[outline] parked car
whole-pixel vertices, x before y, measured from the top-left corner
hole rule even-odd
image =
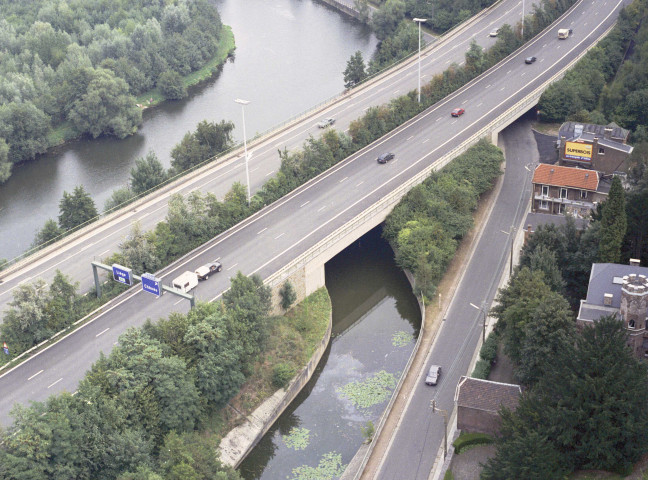
[[[489,34],[490,37],[497,37],[498,33],[498,29],[494,29],[496,30],[492,30]]]
[[[195,274],[196,274],[199,280],[207,280],[210,274],[220,272],[222,269],[222,265],[219,261],[214,261],[209,263],[202,266],[195,270]]]
[[[453,117],[458,117],[466,112],[465,111],[463,108],[456,108],[452,110],[451,115]]]
[[[439,379],[441,374],[441,366],[436,365],[432,365],[429,370],[425,381],[426,385],[428,385],[432,386],[437,385]]]
[[[538,59],[534,56],[530,56],[525,58],[525,63],[527,64],[531,64],[533,63]]]
[[[381,164],[384,164],[393,159],[395,155],[393,153],[389,152],[388,153],[384,153],[380,155],[377,159],[377,162]]]
[[[335,119],[333,118],[326,118],[318,122],[317,126],[322,129],[331,126],[335,123]]]

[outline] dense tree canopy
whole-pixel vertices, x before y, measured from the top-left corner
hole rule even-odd
[[[82,186],[76,186],[72,194],[65,191],[59,205],[60,214],[58,218],[61,229],[65,230],[69,230],[86,222],[96,217],[98,213],[92,199]]]
[[[0,137],[9,147],[9,162],[14,163],[33,158],[51,146],[47,134],[62,121],[69,121],[79,134],[127,136],[135,130],[141,121],[141,111],[133,97],[154,88],[161,80],[167,96],[177,96],[182,93],[177,84],[177,78],[199,69],[216,54],[222,34],[222,24],[215,7],[206,0],[175,0],[164,2],[141,0],[118,0],[107,2],[100,0],[38,0],[27,2],[0,0]],[[0,180],[9,173],[0,155]]]

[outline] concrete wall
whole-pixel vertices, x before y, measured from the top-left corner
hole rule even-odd
[[[355,8],[355,3],[351,0],[317,0],[334,8],[343,13],[359,20],[364,21],[361,15]]]
[[[230,431],[222,440],[219,447],[221,461],[225,464],[237,468],[247,455],[261,439],[310,379],[329,344],[332,326],[332,318],[331,316],[327,330],[318,347],[312,356],[310,361],[292,381],[286,390],[279,390],[246,418],[243,424]]]
[[[501,422],[499,415],[466,407],[458,406],[457,411],[457,428],[463,432],[478,433],[483,433],[495,436],[499,433]]]

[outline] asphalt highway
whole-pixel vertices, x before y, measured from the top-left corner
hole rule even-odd
[[[206,300],[216,299],[229,284],[229,277],[239,270],[246,274],[258,273],[265,278],[334,230],[361,212],[482,128],[494,116],[505,111],[578,55],[605,27],[574,27],[574,37],[558,45],[556,34],[557,26],[475,81],[396,130],[210,242],[159,274],[168,282],[180,272],[217,258],[223,262],[224,270],[196,288],[197,297]],[[104,312],[92,322],[0,378],[0,424],[9,424],[9,408],[15,402],[46,399],[52,393],[75,390],[79,381],[101,351],[109,353],[119,334],[129,327],[140,325],[147,318],[155,319],[174,311],[187,311],[187,302],[167,294],[159,299],[134,289],[106,306]],[[452,378],[466,371],[465,356],[474,350],[474,343],[469,338],[475,329],[456,320],[458,334],[442,341],[443,330],[435,346],[434,362],[448,366],[437,392],[443,408],[451,408]],[[609,26],[616,16],[605,14],[601,2],[582,1],[573,11],[574,22],[583,20],[585,13],[597,11],[596,17]],[[439,430],[433,426],[424,435],[423,452],[436,452]],[[164,207],[152,200],[132,214],[145,215],[143,222]],[[118,224],[98,228],[96,239],[121,235]],[[240,162],[232,162],[214,169],[214,175],[223,178],[240,167]],[[378,165],[375,158],[384,151],[394,151],[397,157],[386,165]],[[90,240],[80,239],[75,245],[89,255],[98,248]],[[201,178],[177,190],[212,185],[213,178]],[[466,113],[458,118],[450,117],[449,111],[458,106],[465,107]],[[415,478],[409,474],[401,475],[386,469],[384,478]],[[487,269],[477,275],[483,285],[494,270]],[[529,55],[538,56],[538,62],[526,66],[522,59]],[[415,463],[403,455],[403,464],[411,467]],[[472,303],[480,302],[480,296],[470,295]],[[418,470],[422,475],[427,467],[423,461]],[[67,263],[63,255],[52,263]],[[296,133],[300,127],[296,126],[283,134]],[[493,245],[502,244],[501,239],[490,239]],[[511,223],[511,218],[506,218],[506,229]],[[619,13],[608,4],[607,10]],[[422,402],[427,405],[430,393]],[[260,148],[254,154],[261,156]]]
[[[20,268],[0,272],[0,311],[5,311],[16,287],[40,278],[50,282],[58,269],[80,283],[80,291],[87,291],[93,283],[90,261],[105,259],[117,250],[135,222],[139,222],[144,230],[151,229],[166,216],[168,199],[174,192],[186,195],[195,190],[214,193],[218,198],[223,198],[234,182],[246,183],[242,152],[238,151],[199,175],[181,181],[172,188],[150,195],[145,203],[127,208],[115,218],[92,225],[87,231],[60,245],[44,256],[23,261]],[[414,57],[405,65],[397,67],[373,82],[342,96],[325,108],[317,110],[300,121],[281,128],[263,141],[249,143],[251,158],[249,162],[251,190],[256,191],[279,169],[280,160],[276,150],[297,150],[310,135],[317,136],[322,132],[316,125],[321,118],[332,117],[336,119],[335,129],[346,130],[351,121],[361,116],[369,107],[383,104],[418,87],[418,63]],[[481,14],[461,28],[427,48],[421,57],[421,74],[423,83],[452,64],[464,62],[464,54],[473,38],[486,49],[496,41],[487,33],[505,23],[513,24],[519,16],[521,9],[520,0],[503,0],[501,3]]]

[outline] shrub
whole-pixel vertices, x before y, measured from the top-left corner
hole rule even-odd
[[[281,297],[281,306],[284,310],[288,310],[293,304],[297,298],[297,296],[293,286],[289,281],[286,281],[280,290],[279,293]]]
[[[285,388],[293,377],[295,373],[294,367],[290,364],[283,362],[276,365],[273,370],[273,374],[272,381],[273,385],[277,388]]]
[[[455,449],[455,453],[459,454],[463,451],[469,447],[477,445],[486,444],[492,444],[495,440],[489,435],[481,433],[463,433],[452,443]]]
[[[451,470],[447,470],[444,476],[444,480],[454,480],[454,476]]]
[[[176,100],[181,99],[187,96],[187,90],[183,82],[182,76],[178,73],[174,71],[166,71],[160,75],[157,84],[161,94],[168,100]]]
[[[491,367],[491,362],[481,359],[476,363],[476,365],[471,376],[474,378],[483,379],[487,379],[490,373]]]
[[[480,350],[480,358],[491,363],[496,359],[499,341],[499,336],[493,333],[488,336],[486,340],[483,344]]]

